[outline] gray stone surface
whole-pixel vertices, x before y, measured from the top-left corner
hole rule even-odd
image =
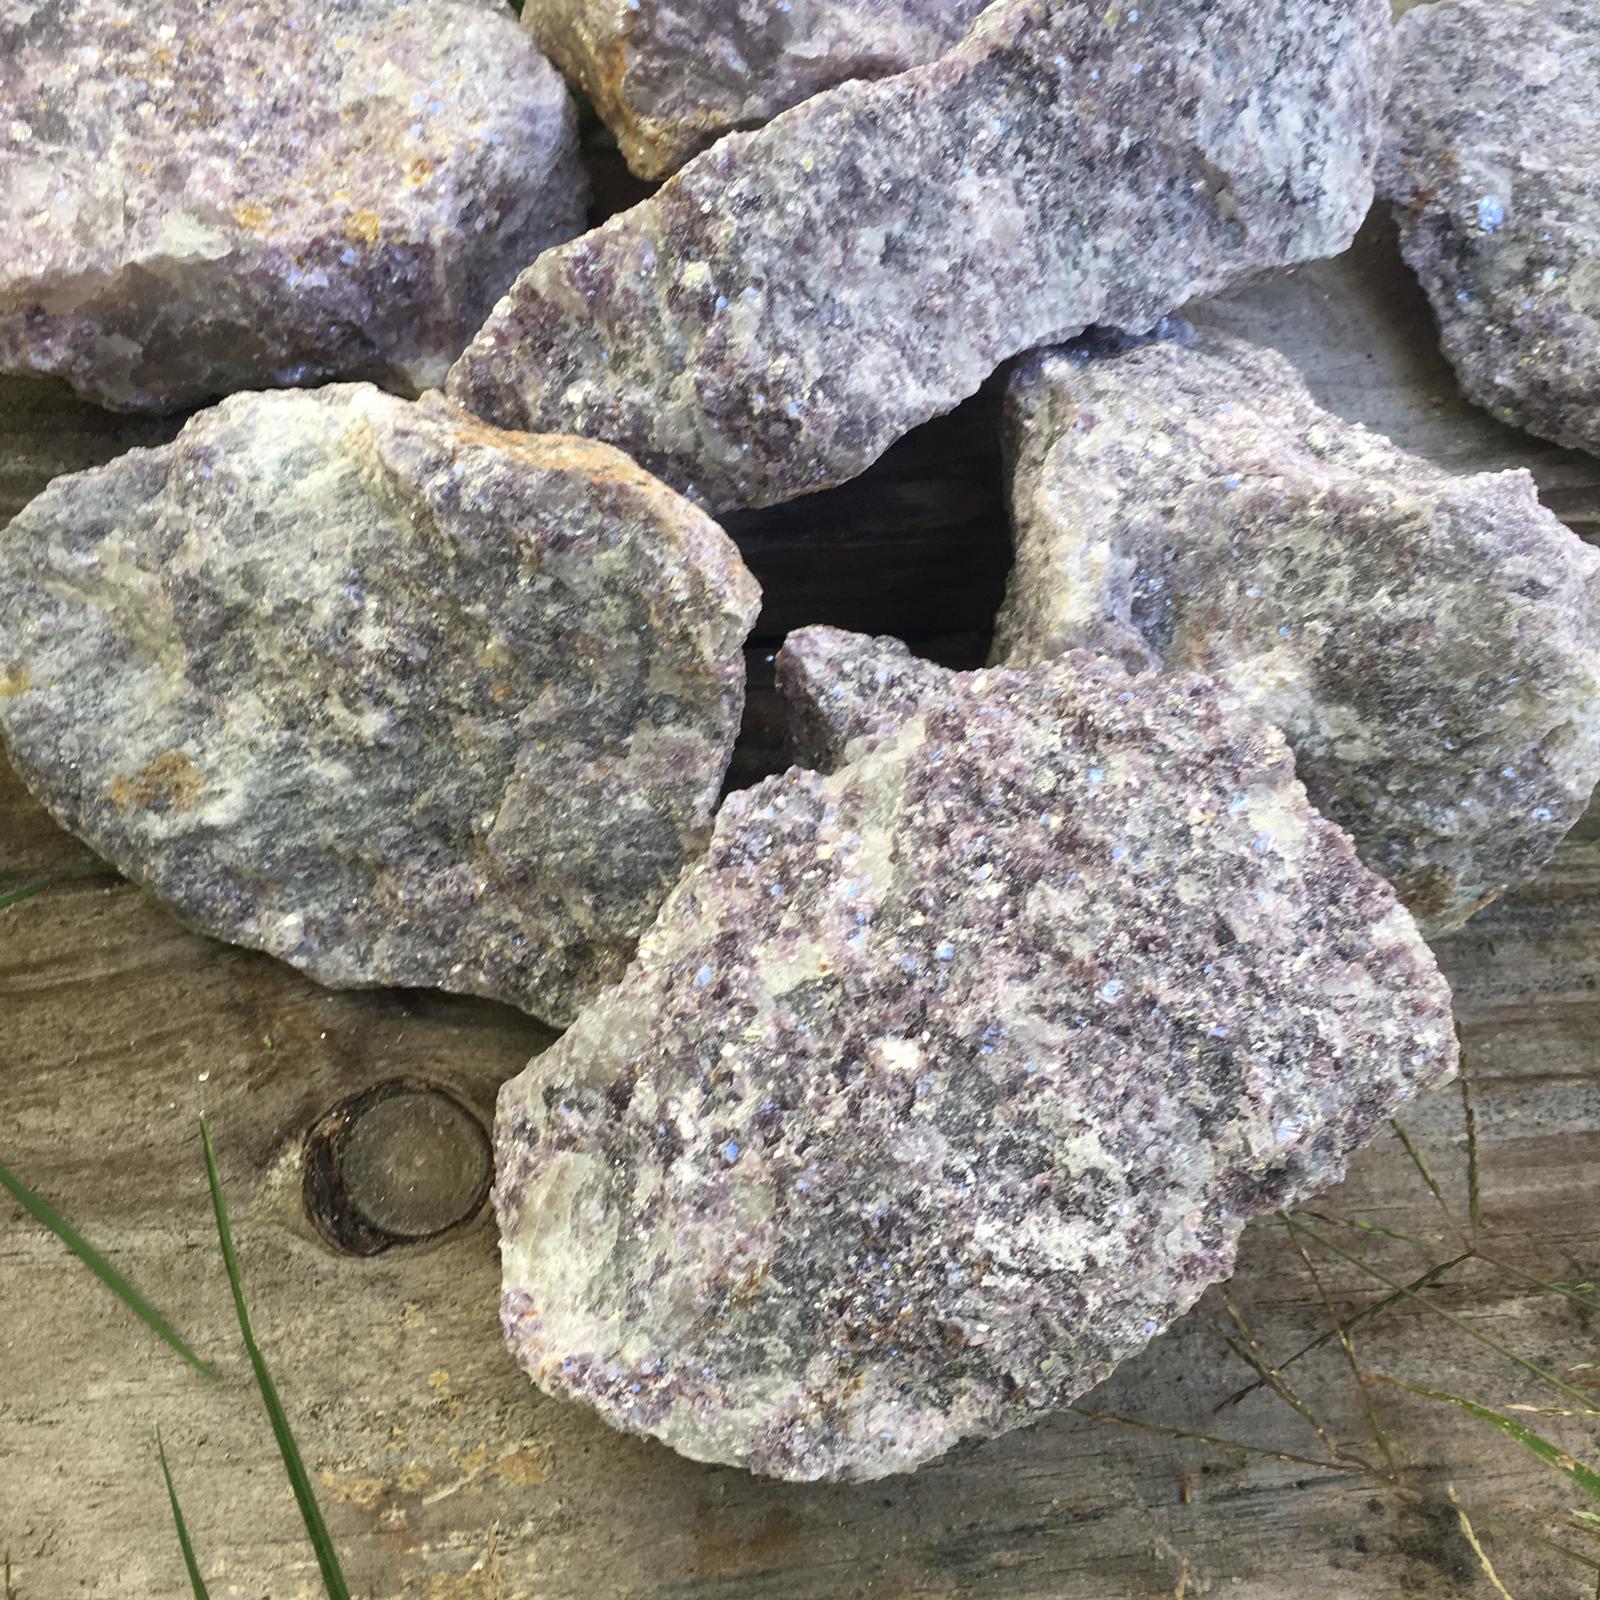
[[[743,705],[745,640],[760,594],[730,541],[711,521],[612,449],[589,441],[498,433],[434,396],[419,405],[362,385],[234,397],[193,419],[172,444],[55,481],[0,534],[0,734],[23,779],[57,818],[204,932],[271,952],[331,986],[425,985],[500,998],[563,1025],[587,996],[619,975],[687,858],[703,849]]]
[[[1400,222],[1403,254],[1420,278],[1438,315],[1445,350],[1469,396],[1503,420],[1564,444],[1600,453],[1600,122],[1600,9],[1590,0],[1453,0],[1412,10],[1398,26],[1402,62],[1388,119],[1380,183]]]
[[[1332,1183],[1351,1152],[1418,1090],[1447,1076],[1457,1060],[1447,990],[1408,913],[1306,801],[1281,738],[1194,676],[1131,678],[1113,663],[1077,654],[1034,669],[952,676],[831,777],[795,768],[725,802],[709,852],[672,894],[628,974],[501,1094],[497,1134],[507,1340],[537,1383],[691,1456],[795,1479],[867,1479],[919,1466],[957,1442],[1018,1427],[1090,1387],[1230,1271],[1245,1220]]]
[[[1145,330],[1177,304],[1265,269],[1342,251],[1367,210],[1392,45],[1386,0],[1173,0],[1139,9],[1084,0],[1002,0],[941,60],[885,80],[846,84],[816,96],[755,133],[730,135],[687,166],[655,196],[532,264],[451,371],[449,392],[492,422],[604,437],[704,503],[725,507],[768,504],[852,478],[909,428],[956,405],[1010,355],[1099,323]]]
[[[844,80],[883,77],[936,58],[960,39],[989,0],[663,0],[527,0],[522,15],[545,54],[584,90],[616,137],[629,166],[643,178],[663,178],[727,131],[759,126],[787,108]]]
[[[1022,665],[1074,647],[1106,650],[1130,665],[1222,674],[1243,704],[1284,730],[1313,803],[1350,832],[1367,865],[1389,878],[1430,936],[1452,931],[1507,887],[1533,877],[1584,811],[1600,774],[1600,556],[1542,507],[1526,472],[1454,477],[1317,407],[1295,369],[1273,352],[1179,328],[1178,337],[1099,354],[1090,349],[1036,353],[1020,363],[1009,384],[1006,415],[1017,557],[993,658]]]
[[[0,28],[0,370],[60,375],[82,395],[118,409],[176,410],[236,390],[364,377],[410,393],[435,384],[515,276],[541,250],[582,230],[588,189],[577,155],[574,108],[557,74],[498,0],[277,0],[262,8],[180,0],[3,0]]]

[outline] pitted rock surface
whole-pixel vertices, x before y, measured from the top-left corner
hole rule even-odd
[[[1422,281],[1441,325],[1444,348],[1469,396],[1503,420],[1563,444],[1600,453],[1600,119],[1600,10],[1589,0],[1453,0],[1412,10],[1398,26],[1402,62],[1388,120],[1380,183],[1399,220],[1403,255]]]
[[[693,1457],[795,1479],[866,1479],[917,1467],[966,1437],[1003,1433],[1082,1393],[1230,1272],[1242,1224],[1336,1180],[1350,1152],[1417,1091],[1448,1076],[1457,1059],[1445,984],[1391,887],[1362,867],[1344,834],[1309,808],[1281,737],[1194,676],[1132,678],[1112,663],[1077,654],[1034,669],[955,676],[831,777],[795,768],[725,802],[709,851],[671,895],[627,975],[501,1094],[497,1131],[505,1329],[512,1349],[539,1385]]]
[[[722,507],[771,504],[854,477],[909,428],[955,406],[1009,356],[1096,323],[1145,330],[1176,305],[1265,269],[1342,251],[1367,210],[1391,51],[1386,0],[1173,0],[1145,7],[1106,6],[1098,0],[1001,0],[939,61],[875,83],[852,82],[818,95],[754,133],[730,135],[687,166],[655,196],[531,265],[452,370],[448,390],[470,409],[500,424],[607,438],[692,497]]]
[[[545,54],[582,88],[615,135],[630,167],[643,178],[664,178],[691,156],[730,130],[760,126],[785,109],[844,80],[882,77],[934,59],[960,40],[989,0],[710,0],[643,0],[626,6],[615,0],[528,0],[522,13]]]
[[[510,1001],[558,1025],[621,971],[687,859],[703,849],[742,709],[744,639],[758,607],[758,587],[717,525],[609,447],[583,440],[501,434],[435,397],[418,405],[363,386],[235,397],[193,419],[172,444],[55,481],[0,534],[0,732],[25,782],[61,821],[204,932],[267,951],[332,986],[429,985]]]
[[[411,392],[436,384],[517,273],[543,249],[582,231],[588,187],[577,157],[575,112],[560,78],[497,0],[275,0],[271,7],[171,0],[25,0],[0,7],[0,212],[8,242],[0,257],[0,370],[60,375],[82,395],[117,409],[174,410],[238,390],[361,377]]]
[[[1541,506],[1527,472],[1454,477],[1317,407],[1295,370],[1276,353],[1179,329],[1180,336],[1123,349],[1040,352],[1020,364],[1008,387],[1007,418],[1017,559],[998,630],[994,659],[1023,665],[1075,647],[1107,650],[1130,665],[1220,674],[1247,707],[1285,731],[1313,804],[1349,831],[1368,866],[1389,878],[1430,936],[1455,929],[1507,887],[1533,877],[1586,808],[1600,772],[1600,556]]]

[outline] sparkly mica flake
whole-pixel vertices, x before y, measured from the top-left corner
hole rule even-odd
[[[588,441],[498,433],[436,397],[412,404],[363,385],[235,397],[193,419],[172,444],[56,481],[0,534],[0,733],[25,782],[56,817],[202,931],[274,954],[333,987],[433,986],[506,1000],[559,1025],[621,971],[686,861],[703,849],[744,702],[743,642],[758,607],[759,590],[720,528],[610,447]]]
[[[1387,0],[1171,0],[1143,7],[1108,6],[1100,0],[997,0],[939,61],[875,83],[852,82],[815,96],[754,133],[730,135],[687,166],[655,196],[533,263],[450,372],[449,391],[470,409],[498,423],[607,438],[692,497],[720,507],[770,504],[853,478],[910,428],[955,406],[1008,357],[1097,323],[1144,330],[1176,305],[1262,270],[1344,250],[1367,210],[1391,51]]]
[[[1457,1061],[1446,986],[1391,887],[1362,867],[1344,834],[1309,808],[1281,738],[1197,677],[1130,677],[1109,661],[1076,654],[1034,669],[950,676],[830,777],[795,768],[725,802],[707,855],[676,888],[626,976],[501,1094],[497,1130],[505,1328],[512,1350],[545,1391],[586,1401],[613,1427],[654,1436],[685,1455],[793,1479],[869,1479],[918,1467],[965,1438],[1004,1433],[1083,1393],[1231,1271],[1242,1224],[1337,1180],[1347,1156],[1419,1090],[1448,1076]]]
[[[1243,705],[1284,730],[1313,803],[1349,831],[1368,866],[1390,879],[1430,936],[1452,931],[1508,887],[1534,876],[1583,813],[1600,774],[1600,556],[1541,506],[1527,472],[1454,477],[1317,407],[1295,370],[1275,353],[1178,327],[1174,338],[1123,348],[1041,352],[1021,362],[1008,387],[1007,424],[1017,559],[998,629],[994,659],[1024,665],[1076,647],[1108,651],[1131,666],[1218,673]]]
[[[1468,396],[1507,422],[1569,446],[1600,453],[1600,118],[1600,8],[1590,0],[1458,0],[1421,6],[1403,17],[1397,32],[1402,63],[1389,113],[1380,185],[1399,219],[1403,255],[1421,279],[1441,325],[1444,348]]]
[[[0,370],[59,375],[84,396],[117,409],[175,410],[238,390],[363,377],[411,392],[442,382],[446,368],[529,259],[583,229],[588,185],[578,160],[575,112],[561,79],[499,0],[241,0],[0,0],[0,211],[7,243],[0,255]]]
[[[664,178],[694,154],[732,129],[757,127],[787,108],[845,80],[883,77],[936,58],[962,38],[989,0],[663,0],[527,0],[522,13],[544,52],[583,90],[611,129],[630,167],[643,178]]]

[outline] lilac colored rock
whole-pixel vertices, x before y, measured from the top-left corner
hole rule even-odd
[[[1362,867],[1343,832],[1310,809],[1281,738],[1196,676],[1130,678],[1113,663],[1076,654],[1033,669],[946,676],[897,726],[862,740],[836,775],[793,769],[725,802],[708,852],[673,892],[627,975],[501,1094],[496,1133],[509,1346],[545,1391],[585,1401],[614,1427],[651,1435],[689,1456],[794,1479],[868,1479],[917,1467],[958,1442],[1019,1427],[1088,1389],[1231,1271],[1243,1223],[1337,1180],[1347,1156],[1417,1091],[1448,1076],[1457,1061],[1446,986],[1391,887]]]
[[[822,625],[791,632],[776,658],[776,680],[791,754],[798,764],[828,774],[843,766],[857,741],[877,739],[901,726],[930,694],[946,689],[956,674],[915,655],[902,641],[888,636],[867,636]]]
[[[25,783],[56,817],[203,932],[269,952],[334,987],[433,986],[506,1000],[559,1025],[622,970],[686,861],[703,850],[742,710],[745,640],[760,593],[717,525],[609,447],[589,441],[499,433],[435,396],[418,405],[361,385],[234,397],[192,419],[172,444],[55,481],[0,534],[0,734]]]
[[[412,392],[436,384],[516,273],[542,250],[582,230],[588,187],[577,157],[575,113],[561,80],[498,0],[277,0],[231,6],[162,0],[25,0],[0,7],[0,321],[0,370],[60,375],[84,396],[117,409],[174,410],[238,390],[363,377]]]
[[[770,504],[852,478],[909,428],[955,406],[1009,356],[1099,323],[1144,330],[1176,305],[1260,271],[1343,250],[1367,210],[1391,49],[1386,0],[1171,0],[1143,7],[1106,6],[1099,0],[1001,0],[939,61],[878,82],[847,84],[814,97],[755,133],[731,135],[687,166],[654,197],[534,262],[450,372],[451,395],[497,424],[604,437],[698,500],[721,507]]]
[[[1600,136],[1600,9],[1590,0],[1454,0],[1412,10],[1398,26],[1402,64],[1389,112],[1380,183],[1399,220],[1403,255],[1421,279],[1440,323],[1445,351],[1468,395],[1502,420],[1570,446],[1600,453]]]
[[[585,92],[614,134],[630,167],[643,178],[664,178],[699,150],[733,129],[758,127],[783,110],[848,79],[877,78],[935,59],[963,36],[989,0],[703,0],[635,0],[527,0],[522,15],[546,55]]]
[[[1119,348],[1041,352],[1020,363],[1007,392],[1007,424],[1017,559],[998,629],[994,659],[1024,665],[1075,647],[1106,650],[1132,666],[1221,674],[1241,703],[1284,730],[1314,805],[1349,831],[1368,866],[1389,878],[1430,936],[1452,931],[1508,887],[1533,877],[1585,810],[1600,774],[1600,556],[1541,506],[1527,472],[1454,477],[1318,407],[1293,367],[1274,352],[1179,329],[1180,337]]]

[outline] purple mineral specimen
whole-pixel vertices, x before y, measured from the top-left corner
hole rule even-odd
[[[1075,654],[1036,668],[948,676],[851,747],[851,760],[831,777],[795,768],[725,802],[707,855],[673,892],[627,975],[502,1093],[497,1128],[506,1336],[542,1388],[585,1401],[615,1427],[652,1435],[687,1455],[795,1479],[868,1479],[917,1467],[966,1437],[998,1435],[1080,1395],[1231,1271],[1243,1223],[1337,1180],[1347,1157],[1417,1091],[1448,1076],[1457,1062],[1447,987],[1392,888],[1361,865],[1344,833],[1309,807],[1281,737],[1196,676],[1130,677],[1113,663]]]
[[[616,443],[671,483],[714,507],[770,504],[852,478],[909,428],[955,406],[1008,357],[1098,323],[1143,330],[1180,303],[1263,270],[1343,250],[1368,209],[1391,50],[1387,0],[1172,0],[1136,8],[1088,0],[1001,0],[939,61],[878,82],[853,82],[816,96],[755,133],[731,135],[691,163],[652,198],[532,264],[451,371],[449,391],[470,409],[501,425],[586,434]]]

